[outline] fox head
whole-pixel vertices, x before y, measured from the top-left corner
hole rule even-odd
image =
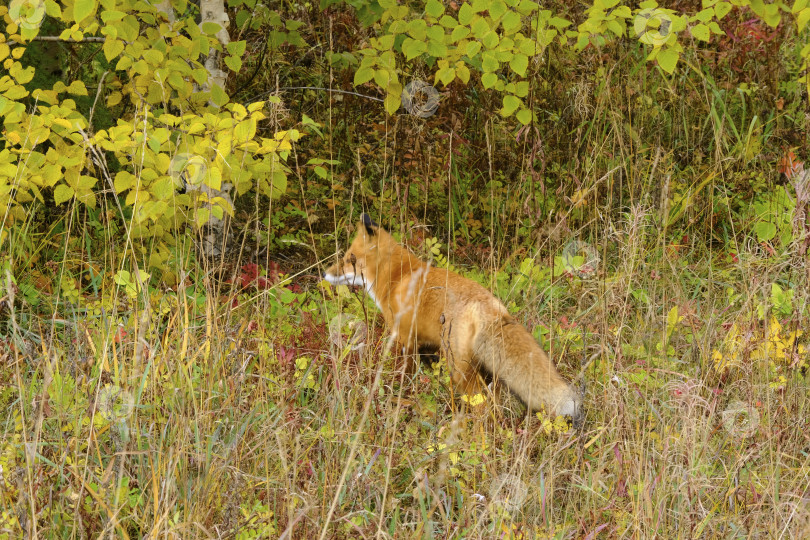
[[[357,228],[357,234],[345,254],[326,270],[324,279],[334,285],[347,285],[362,286],[371,291],[375,279],[380,253],[381,244],[387,243],[388,237],[386,232],[364,212]]]

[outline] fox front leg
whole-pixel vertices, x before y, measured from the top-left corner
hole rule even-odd
[[[410,377],[414,375],[416,371],[418,354],[418,346],[414,339],[407,336],[404,336],[395,330],[391,337],[394,344],[394,349],[397,355],[403,356],[404,362],[405,374]]]

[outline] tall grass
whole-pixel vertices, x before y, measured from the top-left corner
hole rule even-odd
[[[686,68],[671,80],[649,70],[642,50],[616,48],[572,58],[560,50],[537,72],[538,129],[520,134],[498,118],[490,96],[449,88],[442,114],[427,121],[405,116],[388,119],[347,98],[340,107],[311,98],[325,122],[325,135],[297,148],[297,191],[282,201],[238,201],[229,247],[214,261],[196,255],[191,234],[181,230],[169,255],[117,233],[111,197],[97,211],[75,208],[57,219],[38,206],[24,225],[11,228],[0,261],[0,538],[801,538],[810,536],[810,401],[807,390],[808,259],[794,243],[761,242],[751,230],[757,218],[746,211],[753,198],[783,189],[774,156],[808,129],[795,108],[767,116],[768,91],[737,92],[733,73]],[[514,398],[471,406],[452,393],[443,360],[427,356],[413,379],[405,376],[372,302],[359,291],[328,288],[318,277],[327,258],[346,245],[352,220],[362,207],[413,249],[484,283],[540,338],[563,374],[585,391],[586,422],[579,431],[554,418],[528,416]],[[561,257],[574,242],[599,256],[587,271],[567,271]],[[303,165],[311,154],[342,160],[321,183]],[[787,308],[773,285],[792,294]],[[153,276],[138,285],[138,270]],[[440,244],[440,258],[426,247]],[[301,86],[327,86],[321,79]]]

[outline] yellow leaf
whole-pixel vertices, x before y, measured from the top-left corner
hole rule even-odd
[[[121,102],[122,98],[121,92],[115,91],[110,94],[106,99],[106,103],[108,107],[112,107],[117,105]]]
[[[11,132],[7,132],[6,135],[6,140],[14,145],[20,144],[21,140],[22,140],[20,135],[17,131],[13,131]]]
[[[56,125],[69,129],[73,128],[71,122],[63,118],[54,118],[51,122]]]
[[[392,115],[396,113],[399,108],[401,104],[401,94],[397,94],[389,93],[386,97],[384,103],[385,109],[388,114]]]

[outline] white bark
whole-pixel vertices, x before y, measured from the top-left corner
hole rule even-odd
[[[153,0],[153,4],[157,10],[166,14],[168,22],[172,25],[176,20],[172,5],[170,0],[161,0],[157,1]]]
[[[201,14],[200,27],[207,22],[219,24],[221,28],[215,36],[224,48],[229,42],[229,18],[226,11],[225,0],[200,0],[200,8]],[[225,220],[214,216],[212,211],[209,218],[206,230],[203,237],[202,249],[206,256],[211,257],[221,255],[223,241],[228,241],[225,237]],[[202,91],[210,91],[213,85],[217,85],[224,90],[227,76],[226,72],[219,68],[221,53],[212,47],[204,63],[205,68],[208,72],[208,81],[202,86]],[[232,207],[232,200],[230,194],[231,185],[223,183],[222,190],[215,190],[202,185],[202,191],[208,195],[209,201],[219,197]],[[201,188],[188,185],[186,185],[186,192]],[[208,207],[213,205],[209,202],[205,202]]]
[[[229,18],[226,11],[224,0],[200,0],[201,19],[200,26],[204,23],[209,22],[219,24],[222,28],[215,36],[224,47],[229,43]],[[212,48],[205,62],[205,67],[209,74],[208,80],[203,89],[206,91],[211,88],[211,84],[216,84],[224,89],[226,80],[226,71],[219,69],[220,52]]]

